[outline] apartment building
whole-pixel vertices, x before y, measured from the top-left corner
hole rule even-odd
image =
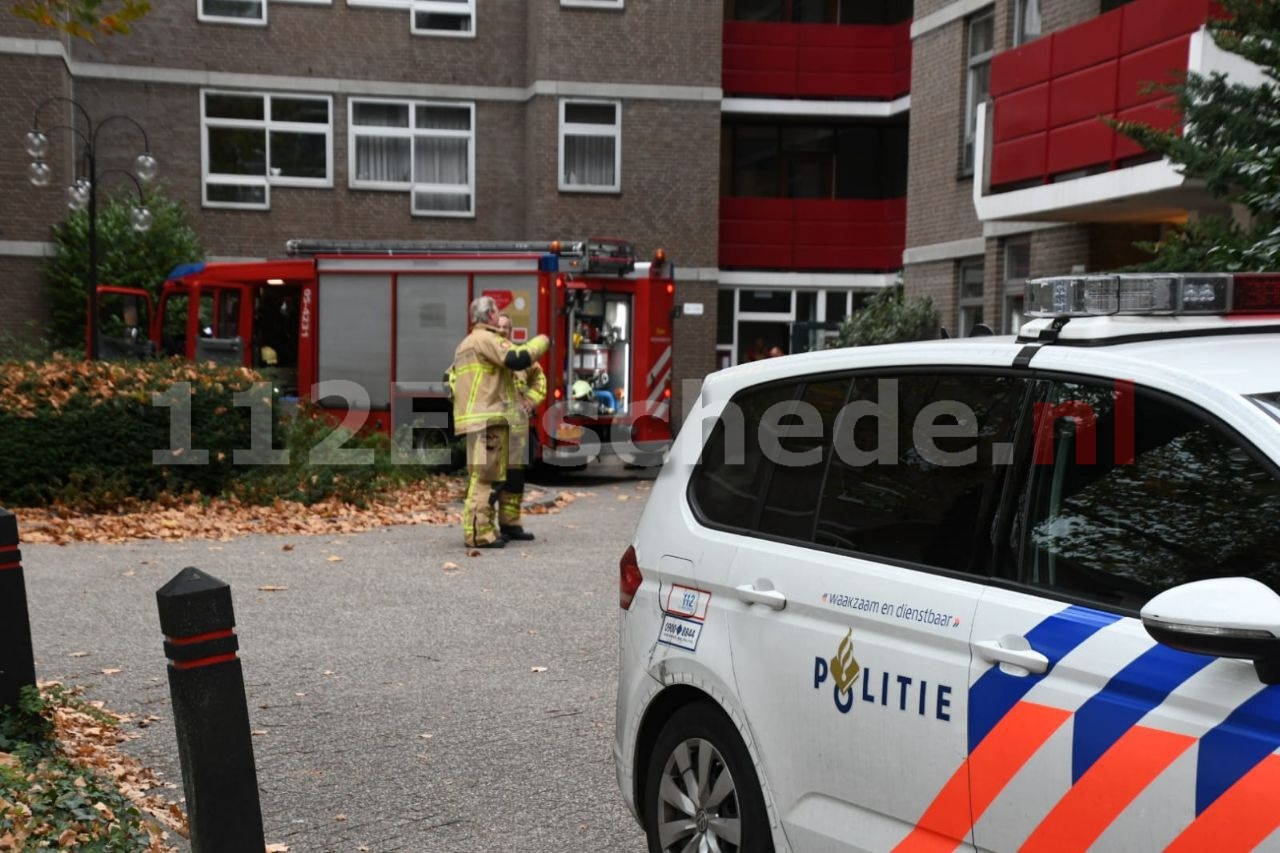
[[[1027,277],[1115,269],[1143,259],[1133,242],[1157,239],[1164,228],[1201,214],[1226,212],[1199,185],[1110,128],[1103,116],[1169,127],[1179,120],[1170,96],[1147,84],[1173,81],[1184,71],[1247,73],[1241,64],[1217,49],[1202,29],[1213,5],[1210,0],[917,0],[911,31],[914,53],[906,244],[902,272],[908,292],[930,296],[939,309],[942,324],[953,334],[967,335],[980,323],[999,333],[1014,330],[1021,321],[1022,284]]]
[[[722,9],[718,3],[675,0],[188,0],[157,3],[130,35],[90,43],[65,38],[8,14],[0,16],[0,103],[6,130],[0,150],[0,331],[14,332],[45,315],[39,272],[53,225],[66,215],[64,187],[73,181],[72,134],[50,129],[52,184],[41,189],[28,185],[23,138],[36,116],[44,129],[72,121],[72,108],[61,102],[42,105],[50,96],[73,98],[101,125],[97,159],[103,193],[121,181],[106,170],[129,167],[142,137],[128,122],[103,119],[124,114],[143,126],[167,194],[183,202],[212,258],[277,258],[290,238],[481,240],[541,240],[612,236],[632,241],[642,259],[661,246],[675,264],[684,300],[716,303]],[[674,334],[691,340],[715,334],[711,311],[679,320]],[[712,354],[685,351],[677,354],[680,376],[702,376],[712,368]]]
[[[1108,128],[1099,115],[1173,124],[1166,97],[1143,86],[1182,70],[1229,66],[1202,31],[1210,0],[710,0],[189,0],[157,4],[130,36],[91,44],[64,38],[11,16],[0,16],[0,69],[8,142],[0,147],[0,333],[45,316],[38,272],[72,175],[71,134],[52,131],[54,182],[43,190],[28,186],[21,138],[39,107],[42,126],[71,121],[69,107],[42,103],[52,95],[76,99],[98,120],[123,113],[144,126],[168,193],[183,202],[213,258],[272,258],[293,237],[496,240],[615,236],[631,240],[643,256],[662,246],[674,262],[679,289],[673,326],[677,413],[683,410],[680,381],[753,358],[815,347],[869,295],[902,277],[909,292],[931,296],[948,331],[965,335],[980,323],[1005,332],[1020,320],[1020,283],[1029,276],[1111,268],[1138,260],[1133,244],[1215,205],[1197,185]],[[100,170],[138,153],[139,137],[120,121],[99,141]]]

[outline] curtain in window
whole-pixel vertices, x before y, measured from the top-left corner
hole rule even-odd
[[[1042,21],[1039,6],[1039,0],[1023,0],[1022,9],[1022,17],[1020,22],[1020,32],[1023,40],[1033,39],[1041,35]]]
[[[574,186],[601,186],[612,187],[615,183],[615,139],[611,137],[600,137],[568,135],[565,139],[565,183]]]

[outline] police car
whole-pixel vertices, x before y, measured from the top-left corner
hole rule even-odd
[[[824,351],[738,366],[709,376],[660,475],[620,570],[622,614],[615,756],[621,793],[646,830],[650,851],[1181,850],[1280,850],[1280,275],[1084,275],[1029,282],[1026,324],[1018,335]]]

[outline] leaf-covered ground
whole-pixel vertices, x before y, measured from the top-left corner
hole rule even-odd
[[[93,514],[74,511],[63,507],[15,509],[23,542],[65,544],[72,542],[116,543],[144,539],[180,540],[187,539],[210,539],[224,541],[235,537],[254,534],[327,535],[353,533],[390,525],[413,524],[458,524],[465,482],[461,477],[450,477],[396,489],[383,495],[381,500],[364,507],[329,499],[309,505],[281,500],[267,506],[245,505],[231,499],[203,499],[198,497],[162,502],[136,502],[113,514]],[[552,511],[573,499],[573,493],[563,492],[555,494],[532,488],[526,492],[526,513],[537,514]]]

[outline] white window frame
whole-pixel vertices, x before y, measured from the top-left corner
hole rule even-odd
[[[201,22],[248,26],[265,27],[268,23],[268,0],[257,0],[261,7],[261,17],[243,17],[219,15],[206,13],[204,9],[206,0],[196,0],[197,10],[197,20]],[[253,0],[240,0],[246,3],[253,2]]]
[[[581,8],[604,9],[615,9],[620,10],[624,8],[625,0],[560,0],[560,4],[562,8]]]
[[[333,96],[216,89],[201,89],[200,94],[202,194],[202,206],[209,208],[264,210],[270,209],[270,187],[275,186],[310,188],[333,188]],[[264,137],[266,172],[261,177],[249,175],[215,174],[210,172],[209,129],[214,127],[262,130]],[[322,178],[302,178],[271,174],[270,155],[270,134],[274,131],[323,135],[325,141],[326,161],[326,176]],[[284,99],[324,101],[329,118],[326,124],[303,122],[278,122],[271,119],[271,101],[274,96]],[[221,94],[242,97],[259,97],[263,99],[263,119],[209,118],[206,109],[207,96]],[[211,185],[260,186],[264,188],[264,198],[262,204],[219,201],[210,201],[207,191]]]
[[[476,218],[475,166],[475,102],[409,100],[366,97],[353,97],[348,99],[348,164],[349,188],[382,191],[409,192],[411,215],[425,217]],[[425,138],[467,138],[468,173],[465,194],[470,197],[470,208],[466,211],[421,211],[413,208],[417,191],[463,194],[460,185],[421,184],[412,181],[412,173],[416,160],[414,153],[414,139]],[[410,166],[411,180],[407,182],[361,180],[357,178],[357,152],[356,139],[361,136],[405,138],[410,140]],[[442,107],[469,110],[469,129],[465,131],[415,128],[414,113],[418,107]],[[402,105],[408,109],[408,128],[391,127],[357,126],[355,119],[356,104],[372,104]]]
[[[410,26],[412,35],[460,38],[476,38],[476,0],[410,0]],[[420,28],[416,26],[417,14],[421,12],[432,12],[468,18],[470,26],[468,30],[462,31]]]
[[[622,101],[617,99],[563,98],[559,102],[559,122],[557,171],[558,189],[562,192],[589,193],[619,193],[621,189],[622,141]],[[612,137],[614,144],[614,179],[612,185],[569,184],[565,178],[566,138],[570,136]],[[565,120],[568,105],[612,105],[615,111],[615,123],[611,126],[599,124],[570,123]]]
[[[1009,238],[1005,241],[1003,253],[1004,286],[1001,320],[1005,334],[1015,334],[1019,331],[1021,324],[1015,324],[1011,322],[1014,301],[1022,302],[1025,298],[1025,282],[1029,276],[1030,264],[1031,241],[1029,236]],[[1025,248],[1028,264],[1028,277],[1016,277],[1011,274],[1014,265],[1009,261],[1014,252]],[[1021,305],[1017,314],[1025,321]]]
[[[985,265],[983,257],[961,260],[956,266],[957,300],[957,337],[968,337],[976,323],[986,323],[984,306],[985,300]],[[965,271],[977,269],[984,276],[982,295],[973,297],[965,296]],[[976,309],[979,315],[978,319],[972,319],[971,314]]]
[[[966,21],[966,90],[964,140],[964,159],[962,173],[968,175],[973,173],[976,159],[979,153],[974,150],[976,142],[977,104],[977,78],[984,70],[989,75],[990,63],[995,53],[994,26],[994,10],[989,8]],[[992,35],[990,49],[976,54],[973,51],[975,29],[982,24],[990,24]],[[989,91],[989,76],[987,86]]]
[[[1040,9],[1042,0],[1015,0],[1014,33],[1013,46],[1019,46],[1039,38],[1043,33],[1043,21]],[[1029,10],[1034,10],[1034,18],[1037,29],[1033,32],[1028,32],[1026,25]]]

